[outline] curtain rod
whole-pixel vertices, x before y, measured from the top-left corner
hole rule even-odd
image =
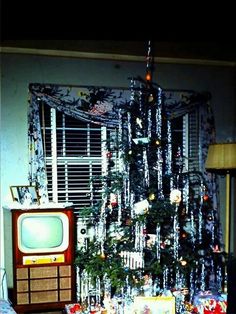
[[[126,91],[130,90],[130,87],[125,87],[113,86],[109,86],[99,85],[101,86],[95,85],[76,85],[72,84],[48,83],[31,83],[28,85],[51,85],[64,87],[79,88],[89,88],[93,87],[102,88],[119,89],[128,90]],[[189,89],[167,89],[162,88],[161,87],[162,91],[171,92],[189,92],[196,93],[196,91]],[[202,92],[197,92],[200,93]]]

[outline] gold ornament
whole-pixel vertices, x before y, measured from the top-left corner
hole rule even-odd
[[[156,197],[154,193],[153,193],[149,194],[148,200],[149,199],[151,201],[155,199]]]

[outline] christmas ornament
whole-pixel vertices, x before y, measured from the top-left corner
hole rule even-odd
[[[112,152],[107,152],[106,154],[107,158],[111,158],[112,156]]]
[[[152,201],[156,199],[156,195],[154,193],[150,193],[152,194],[149,194],[148,198],[151,202]]]
[[[175,189],[171,191],[170,196],[170,200],[171,204],[176,204],[178,205],[181,201],[181,191],[176,189]]]
[[[118,203],[117,199],[118,199],[116,194],[114,193],[110,193],[110,203],[112,207],[114,207],[118,205]]]

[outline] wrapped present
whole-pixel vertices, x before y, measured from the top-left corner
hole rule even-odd
[[[78,303],[73,304],[65,305],[65,309],[67,314],[76,314],[83,313],[83,309],[82,306]]]
[[[226,314],[227,308],[227,300],[225,295],[218,294],[214,294],[209,291],[204,291],[206,292],[201,292],[195,295],[194,298],[193,302],[195,309],[200,314]]]
[[[66,314],[106,314],[111,313],[113,312],[108,312],[104,307],[103,309],[100,305],[94,306],[84,306],[78,303],[74,303],[76,304],[71,304],[65,305],[65,310]]]
[[[139,296],[134,298],[134,302],[132,310],[127,314],[164,314],[162,313],[171,314],[175,314],[175,297],[167,297],[163,296],[153,297],[145,297]]]

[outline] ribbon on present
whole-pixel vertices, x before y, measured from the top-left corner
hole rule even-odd
[[[208,303],[209,304],[204,304],[204,314],[226,314],[227,306],[227,302],[225,301],[217,301],[213,299],[210,299]]]

